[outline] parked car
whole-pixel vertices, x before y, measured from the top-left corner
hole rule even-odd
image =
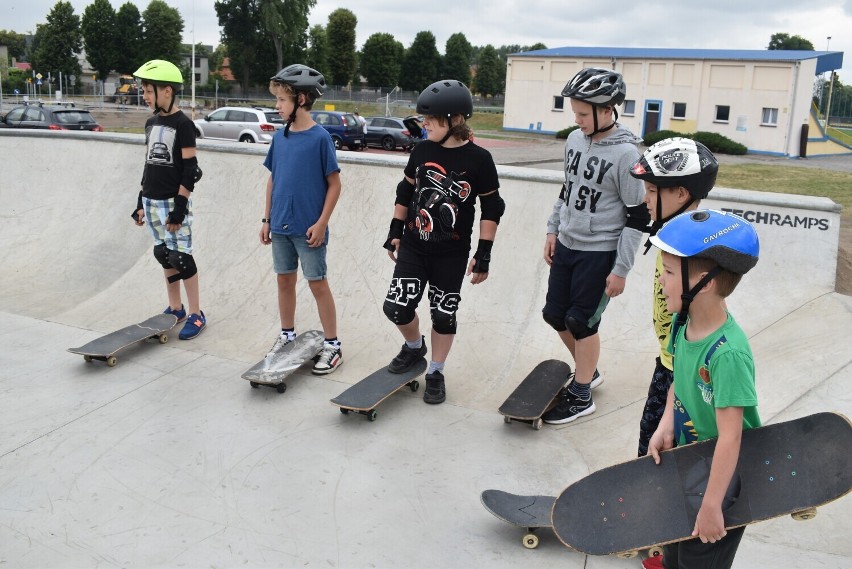
[[[270,143],[276,130],[284,127],[285,123],[275,109],[259,107],[221,107],[203,118],[194,121],[197,138],[205,138],[235,141],[247,143]]]
[[[2,127],[60,130],[72,130],[77,131],[81,130],[103,132],[103,127],[99,125],[89,111],[71,106],[32,104],[14,107],[5,116],[0,124]]]
[[[411,133],[404,123],[402,118],[390,117],[367,117],[367,132],[365,136],[366,145],[380,146],[386,150],[395,150],[398,146],[405,150],[409,150],[418,140],[411,135]]]
[[[310,112],[313,120],[327,130],[332,137],[336,149],[342,149],[344,145],[351,150],[358,150],[364,148],[364,135],[361,127],[354,114],[334,111],[317,111],[315,110]]]

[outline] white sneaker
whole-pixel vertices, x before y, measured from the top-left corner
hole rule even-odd
[[[329,374],[339,367],[343,362],[342,349],[338,346],[334,346],[325,342],[319,354],[317,355],[315,365],[313,366],[312,373],[318,375]]]
[[[295,336],[291,338],[287,333],[281,333],[277,338],[274,344],[267,354],[265,358],[270,358],[278,353],[288,344],[295,340]]]

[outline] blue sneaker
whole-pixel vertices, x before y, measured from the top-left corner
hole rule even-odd
[[[199,314],[194,313],[189,316],[183,328],[179,334],[179,339],[186,340],[196,337],[206,326],[206,320],[203,311]]]
[[[186,311],[183,305],[181,305],[180,309],[176,310],[172,309],[171,306],[167,306],[167,307],[163,312],[163,314],[168,314],[173,315],[177,317],[177,323],[181,322],[186,319]]]

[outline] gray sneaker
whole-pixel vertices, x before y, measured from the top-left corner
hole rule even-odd
[[[267,354],[265,358],[270,358],[274,356],[278,353],[288,344],[295,340],[295,336],[293,339],[290,339],[289,335],[285,333],[280,333],[277,338],[275,342]]]

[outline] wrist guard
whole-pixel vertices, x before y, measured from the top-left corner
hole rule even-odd
[[[479,239],[477,249],[473,257],[475,261],[472,272],[477,273],[489,273],[489,266],[491,258],[491,252],[494,241]]]
[[[188,199],[179,194],[174,197],[174,209],[168,214],[167,221],[168,224],[181,224],[186,216],[187,213]]]
[[[136,207],[131,214],[131,216],[136,222],[140,221],[139,217],[137,212],[141,209],[143,209],[142,198],[142,192],[140,189],[137,199]]]
[[[382,247],[392,252],[396,250],[392,244],[392,240],[402,238],[405,223],[404,220],[393,218],[391,222],[387,239]]]

